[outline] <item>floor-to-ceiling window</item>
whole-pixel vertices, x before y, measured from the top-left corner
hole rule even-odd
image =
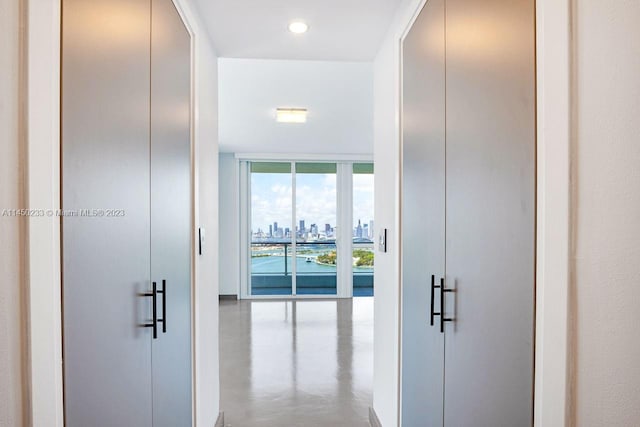
[[[373,166],[369,163],[337,162],[243,161],[241,169],[246,173],[245,185],[247,222],[247,283],[245,296],[369,296],[373,295]]]
[[[251,162],[250,167],[250,225],[250,261],[251,291],[252,295],[293,295],[293,279],[294,269],[292,220],[293,216],[292,191],[293,182],[292,165],[287,162]]]
[[[353,188],[353,255],[353,296],[372,296],[374,287],[373,277],[374,261],[374,195],[374,172],[372,163],[354,163],[352,180]]]
[[[296,295],[337,295],[337,279],[338,249],[336,245],[337,215],[337,168],[336,163],[296,163],[295,168],[296,254]]]

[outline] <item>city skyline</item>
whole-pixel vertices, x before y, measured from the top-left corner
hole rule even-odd
[[[289,227],[289,233],[293,225],[292,212],[293,214],[292,175],[287,173],[260,173],[251,175],[251,221],[252,235],[260,231],[266,235],[276,235],[273,225],[278,222],[279,228],[283,228],[283,239],[285,229]],[[319,234],[326,234],[325,224],[330,224],[331,228],[335,228],[337,223],[337,203],[336,174],[297,174],[296,179],[296,229],[300,229],[300,220],[305,221],[305,228],[309,228],[311,224],[316,224]],[[352,226],[355,230],[360,219],[363,230],[366,223],[369,230],[373,218],[373,174],[353,174],[353,222]]]
[[[298,238],[311,238],[315,240],[333,240],[335,237],[335,230],[337,226],[330,223],[320,224],[315,222],[307,224],[306,219],[300,219],[295,227],[295,233]],[[264,229],[260,227],[251,230],[252,238],[260,238],[262,239],[271,238],[275,240],[291,238],[291,227],[282,225],[286,223],[280,221],[275,221]],[[358,218],[356,226],[352,228],[352,237],[373,240],[374,234],[374,220],[364,221]]]

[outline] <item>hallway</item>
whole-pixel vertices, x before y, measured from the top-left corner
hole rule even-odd
[[[0,265],[0,427],[602,427],[640,427],[640,110],[640,1],[553,0],[52,0],[0,0]]]
[[[273,300],[251,301],[221,300],[220,305],[220,345],[221,409],[225,414],[225,425],[235,427],[273,427],[288,426],[311,427],[337,426],[352,427],[368,426],[368,409],[372,403],[373,345],[373,297],[334,300]]]

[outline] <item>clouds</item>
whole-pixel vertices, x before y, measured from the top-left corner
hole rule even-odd
[[[283,228],[290,227],[292,211],[291,203],[292,190],[290,174],[252,174],[251,179],[251,195],[252,207],[251,214],[253,231],[257,231],[259,227],[263,231],[268,231],[269,225],[278,222],[278,226]]]
[[[363,224],[368,224],[370,220],[373,220],[374,210],[374,174],[353,174],[353,212],[354,226],[357,225],[358,219],[362,220]]]
[[[312,174],[298,174],[296,177],[296,211],[298,220],[304,220],[307,228],[312,224],[317,224],[319,228],[324,229],[324,224],[330,224],[335,228],[337,221],[337,203],[336,178],[335,174],[318,175]]]

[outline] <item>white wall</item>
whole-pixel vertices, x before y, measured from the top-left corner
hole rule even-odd
[[[195,257],[195,354],[196,358],[195,369],[195,426],[200,427],[209,427],[214,425],[220,411],[218,299],[218,275],[219,266],[217,242],[219,238],[218,213],[218,69],[216,52],[200,19],[198,11],[190,0],[179,2],[193,30],[195,42],[194,61],[195,80],[194,84],[194,110],[195,125],[194,131],[195,189],[195,226],[205,229],[206,240],[203,246],[201,256],[197,255],[197,232],[194,233]]]
[[[28,354],[30,383],[28,396],[32,426],[63,426],[62,326],[61,297],[60,220],[55,217],[29,217],[28,224],[28,270],[25,290],[28,294]],[[60,151],[59,147],[60,125],[60,66],[60,27],[61,5],[59,1],[41,0],[30,0],[27,12],[28,43],[26,47],[28,64],[27,77],[27,123],[28,155],[27,159],[28,183],[26,203],[31,208],[60,208]]]
[[[376,253],[374,313],[374,363],[373,406],[383,427],[397,426],[398,397],[399,329],[399,305],[398,220],[399,146],[396,121],[396,91],[393,86],[396,78],[394,64],[396,50],[391,40],[387,40],[375,60],[375,105],[374,109],[375,125],[374,151],[375,165],[375,213],[377,233],[381,232],[384,228],[388,228],[388,253]]]
[[[222,152],[258,153],[371,154],[373,150],[373,103],[372,64],[361,62],[342,62],[236,59],[225,58],[219,60],[220,70],[220,148]],[[275,111],[277,107],[296,107],[308,109],[308,121],[304,124],[285,124],[275,122]]]
[[[574,281],[574,360],[575,426],[640,426],[640,261],[640,1],[600,1],[576,0],[574,11],[574,140],[572,158],[573,179]]]
[[[400,163],[399,118],[399,40],[419,4],[419,0],[404,0],[400,7],[377,55],[374,64],[374,147],[375,169],[375,214],[377,230],[388,229],[388,250],[386,254],[376,252],[374,318],[374,361],[373,406],[380,421],[384,427],[398,426],[399,360],[399,235],[399,167]]]
[[[228,153],[221,153],[219,157],[219,183],[220,187],[219,196],[220,221],[219,225],[220,229],[219,249],[220,257],[220,264],[219,279],[220,287],[219,291],[220,295],[237,295],[239,287],[239,266],[240,246],[238,200],[239,194],[239,185],[237,180],[236,161],[234,154]]]
[[[0,376],[2,385],[0,387],[0,426],[17,427],[24,425],[23,412],[23,368],[22,357],[23,333],[21,288],[23,290],[23,275],[22,264],[24,247],[21,242],[23,235],[20,224],[25,222],[21,218],[0,216]],[[0,181],[0,210],[23,207],[22,193],[22,170],[20,166],[19,111],[19,33],[20,17],[19,2],[12,0],[1,0],[0,5],[0,84]]]
[[[535,427],[562,426],[566,424],[568,403],[568,326],[569,289],[570,181],[570,64],[570,5],[573,0],[536,0],[537,132],[537,158],[536,279],[535,380],[534,417]]]
[[[219,238],[218,225],[218,175],[217,116],[217,59],[209,46],[203,42],[197,50],[197,58],[196,78],[198,90],[196,112],[198,119],[196,130],[196,162],[198,170],[199,184],[198,194],[199,200],[199,217],[196,223],[205,230],[207,240],[203,246],[203,255],[197,256],[195,304],[196,308],[195,330],[196,338],[196,426],[212,426],[218,417],[220,392],[219,377],[218,325],[218,247],[216,243]]]

